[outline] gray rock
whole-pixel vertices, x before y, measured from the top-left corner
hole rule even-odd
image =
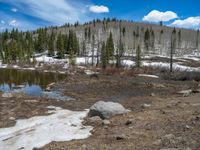
[[[107,119],[116,115],[124,114],[130,111],[126,109],[119,103],[109,102],[100,101],[96,103],[91,107],[90,106],[90,110],[88,115],[89,117],[98,116],[102,118],[103,119]]]
[[[184,96],[182,97],[187,97],[191,95],[193,92],[191,89],[190,90],[186,90],[180,91],[177,93]]]
[[[103,120],[102,124],[107,126],[111,124],[111,122],[110,121],[105,119],[106,120]]]
[[[87,122],[90,124],[95,125],[101,125],[102,123],[102,119],[98,116],[93,116],[95,117],[88,118]]]
[[[142,105],[142,108],[146,108],[151,107],[151,104],[146,104],[146,103]]]

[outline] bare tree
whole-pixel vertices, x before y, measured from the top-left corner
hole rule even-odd
[[[174,28],[172,32],[171,39],[171,45],[170,58],[170,72],[173,72],[173,54],[175,53],[176,45],[176,29]]]

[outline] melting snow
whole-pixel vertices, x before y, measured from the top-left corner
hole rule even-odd
[[[138,76],[143,77],[158,78],[159,78],[159,77],[155,75],[143,74],[138,74]]]
[[[83,118],[87,116],[88,111],[81,111],[79,112],[66,110],[56,107],[51,106],[53,107],[48,107],[54,110],[49,111],[49,113],[54,113],[47,116],[40,116],[34,117],[27,119],[21,120],[17,120],[17,124],[13,127],[0,129],[0,150],[16,150],[18,149],[31,150],[34,148],[40,148],[53,141],[69,141],[75,139],[83,139],[88,138],[91,134],[90,132],[93,128],[90,126],[83,126],[82,124]]]

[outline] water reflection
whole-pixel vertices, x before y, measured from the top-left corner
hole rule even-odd
[[[22,92],[29,95],[34,96],[45,96],[50,98],[59,99],[65,99],[70,97],[62,96],[62,94],[57,91],[53,91],[49,92],[45,91],[47,85],[53,82],[56,82],[65,78],[65,75],[61,74],[53,73],[46,73],[35,71],[30,71],[11,69],[0,69],[0,91],[3,92]]]

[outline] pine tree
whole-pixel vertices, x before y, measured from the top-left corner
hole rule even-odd
[[[48,55],[50,56],[54,56],[54,48],[55,46],[54,45],[55,39],[55,35],[52,30],[49,40],[48,45]]]
[[[104,42],[102,43],[101,54],[101,59],[102,67],[104,70],[107,66],[107,62],[106,53],[106,47]]]
[[[199,28],[197,31],[196,43],[196,47],[198,50],[199,44]]]
[[[155,45],[155,35],[153,30],[151,28],[150,33],[151,33],[150,36],[150,44],[151,50],[153,50]]]
[[[57,38],[57,52],[58,50],[57,54],[58,58],[62,58],[60,59],[64,58],[64,40],[62,35],[61,34],[60,32]]]
[[[142,64],[141,59],[141,50],[139,44],[136,51],[136,58],[135,63],[137,68],[140,68]]]
[[[178,48],[181,48],[181,30],[179,30],[178,35]]]
[[[114,45],[111,31],[108,40],[107,38],[106,47],[106,53],[107,57],[106,55],[107,61],[108,65],[109,63],[109,62],[112,58],[113,60],[114,50]]]
[[[144,39],[145,48],[147,52],[149,51],[150,43],[150,32],[148,28],[147,29],[145,32]]]

